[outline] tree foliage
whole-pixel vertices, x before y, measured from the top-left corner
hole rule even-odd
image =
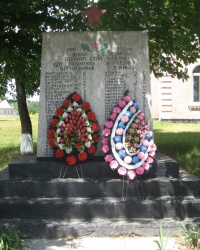
[[[171,75],[182,79],[187,78],[187,70],[184,66],[193,63],[200,57],[200,53],[197,35],[200,34],[200,8],[200,0],[139,0],[113,0],[109,1],[105,0],[99,0],[99,7],[107,9],[106,14],[102,16],[104,25],[101,29],[108,30],[125,30],[146,31],[148,32],[149,42],[150,66],[151,70],[157,77],[167,73]]]

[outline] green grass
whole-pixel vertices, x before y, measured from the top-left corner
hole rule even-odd
[[[158,148],[158,152],[163,153],[171,157],[176,160],[180,163],[180,167],[190,172],[199,177],[200,177],[200,123],[178,123],[164,122],[154,121],[154,130],[155,142]]]
[[[155,142],[158,148],[158,153],[163,153],[178,161],[180,163],[180,167],[187,170],[200,178],[200,123],[176,123],[155,121],[153,122],[154,130]],[[4,168],[11,162],[19,156],[20,156],[20,138],[21,130],[19,117],[0,117],[0,169]],[[38,125],[38,115],[32,115],[31,117],[33,128],[34,154],[36,154],[37,139]]]
[[[12,117],[8,117],[4,116],[6,117],[0,117],[0,169],[4,169],[7,165],[15,159],[20,156],[20,148],[21,128],[19,116]],[[38,115],[31,115],[31,119],[33,128],[33,134],[34,150],[35,155],[36,153],[37,136],[38,126]]]

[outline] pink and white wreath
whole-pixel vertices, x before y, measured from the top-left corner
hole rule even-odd
[[[129,180],[133,180],[137,175],[142,176],[150,167],[154,160],[155,152],[157,148],[154,142],[153,137],[153,132],[149,128],[145,121],[145,117],[144,113],[139,110],[139,106],[138,102],[132,100],[131,96],[126,96],[121,100],[119,101],[117,106],[113,110],[109,117],[104,124],[102,144],[102,150],[105,154],[105,160],[109,165],[112,170],[117,170],[120,176],[127,176]]]

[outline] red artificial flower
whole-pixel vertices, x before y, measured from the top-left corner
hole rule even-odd
[[[59,123],[59,119],[52,119],[51,122],[51,126],[53,127],[57,127],[55,126]]]
[[[55,153],[55,157],[58,158],[62,158],[64,155],[64,151],[61,149],[57,149]]]
[[[55,113],[57,117],[58,116],[62,116],[63,112],[64,114],[64,109],[62,108],[58,108]]]
[[[55,141],[56,143],[56,138],[51,138],[49,141],[49,145],[51,148],[55,148],[56,146]]]
[[[68,99],[66,99],[63,103],[64,108],[68,108],[71,101]]]
[[[49,130],[47,133],[48,138],[53,138],[55,133],[55,131],[53,130]]]
[[[71,155],[71,156],[66,157],[66,161],[69,165],[73,165],[76,164],[77,160],[75,156]]]
[[[92,154],[96,151],[96,147],[93,145],[91,145],[88,149],[88,153],[91,154]]]
[[[72,95],[72,99],[77,102],[80,101],[81,97],[79,94],[75,93]]]
[[[96,120],[96,116],[94,112],[88,112],[87,115],[89,120],[92,121]]]
[[[93,133],[92,138],[95,143],[97,143],[99,139],[99,135],[98,134],[94,134]]]
[[[82,145],[82,143],[81,142],[77,142],[76,144],[76,148],[79,149],[81,149]]]
[[[97,124],[99,123],[93,123],[91,127],[91,128],[94,132],[98,132],[100,129],[99,125]]]
[[[90,104],[87,102],[83,102],[82,105],[82,109],[86,110],[90,110]]]
[[[81,161],[85,161],[87,158],[87,153],[86,152],[82,152],[78,154],[78,159]]]

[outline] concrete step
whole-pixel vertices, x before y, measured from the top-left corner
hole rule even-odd
[[[0,181],[0,198],[7,197],[23,197],[34,198],[38,197],[45,198],[64,197],[62,198],[85,197],[91,198],[96,197],[117,197],[119,198],[123,196],[135,198],[143,197],[141,199],[153,199],[165,196],[175,196],[180,197],[193,196],[200,199],[200,179],[197,178],[183,170],[180,170],[180,178],[169,178],[163,177],[147,179],[143,179],[136,181],[124,181],[121,179],[110,179],[106,178],[97,180],[93,179],[84,179],[80,178],[70,179],[63,179],[59,178],[48,181],[26,180],[20,181],[9,178],[5,178]]]
[[[12,179],[19,180],[42,180],[42,181],[55,179],[61,176],[65,178],[79,178],[79,176],[83,176],[86,180],[87,178],[98,179],[105,178],[114,179],[118,179],[120,178],[116,171],[112,171],[108,165],[102,157],[93,157],[90,161],[74,166],[67,167],[67,166],[64,162],[54,161],[56,160],[51,158],[47,159],[39,159],[35,156],[22,156],[9,164],[9,175]],[[165,155],[157,155],[152,167],[148,173],[145,174],[146,178],[158,177],[166,177],[179,178],[179,163]],[[64,175],[64,174],[67,168],[67,173]]]
[[[169,218],[181,220],[188,218],[199,217],[200,213],[200,199],[196,199],[195,197],[180,198],[176,197],[170,197],[165,197],[159,198],[152,200],[140,200],[127,197],[126,199],[109,197],[103,198],[33,198],[29,199],[25,198],[17,198],[9,197],[0,199],[0,218],[3,219],[44,219],[67,219],[69,220],[78,218],[87,221],[97,218],[114,219],[116,218],[129,220],[132,219],[152,218],[156,219]]]
[[[94,237],[113,237],[126,236],[135,237],[133,236],[149,237],[158,236],[159,229],[162,222],[163,233],[165,237],[172,236],[180,236],[181,232],[182,224],[187,225],[193,225],[200,219],[195,217],[191,219],[186,219],[181,221],[170,218],[160,219],[157,220],[153,219],[143,219],[125,220],[116,218],[111,220],[106,218],[100,219],[91,219],[90,221],[86,221],[81,219],[67,220],[60,219],[60,220],[31,219],[0,219],[0,223],[6,226],[10,225],[14,226],[20,230],[21,234],[24,238],[33,239],[59,239],[68,237],[72,237],[74,238],[87,236]]]

